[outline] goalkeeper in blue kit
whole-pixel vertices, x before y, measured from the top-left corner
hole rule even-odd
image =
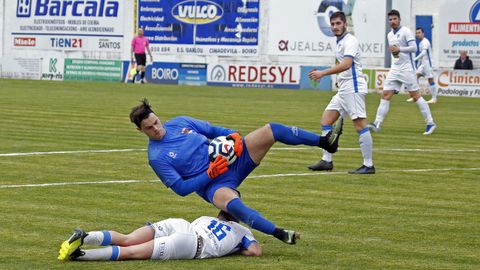
[[[337,150],[339,136],[332,136],[332,132],[323,136],[292,126],[286,126],[276,123],[270,123],[250,133],[243,138],[237,131],[222,127],[212,125],[208,122],[185,116],[176,117],[162,124],[160,120],[154,112],[145,98],[141,104],[133,108],[130,114],[131,121],[136,125],[138,130],[149,137],[148,152],[149,164],[164,184],[178,195],[185,196],[195,191],[199,196],[219,209],[224,214],[229,214],[233,220],[240,220],[252,228],[273,236],[288,244],[294,244],[299,235],[294,231],[280,228],[265,218],[258,212],[244,204],[241,200],[237,188],[242,182],[260,163],[273,144],[277,141],[290,145],[302,145],[317,146],[333,153]],[[228,166],[226,158],[220,156],[211,162],[208,156],[208,150],[209,140],[220,136],[226,136],[234,141],[234,148],[237,160]]]

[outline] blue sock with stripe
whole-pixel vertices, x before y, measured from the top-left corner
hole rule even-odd
[[[229,213],[239,220],[243,222],[252,228],[260,231],[264,233],[272,235],[275,230],[275,225],[271,222],[266,219],[257,211],[245,205],[239,198],[235,198],[228,203],[227,206],[228,213]]]
[[[429,88],[431,92],[432,98],[432,99],[436,99],[437,97],[437,87],[435,83],[436,82],[433,82],[429,84]]]
[[[333,130],[333,125],[322,125],[321,129],[322,131],[321,136],[326,136],[329,132]]]
[[[101,244],[99,245],[103,246],[107,246],[111,244],[111,235],[109,231],[105,230],[102,231],[103,235],[103,239]]]
[[[332,162],[333,158],[333,154],[325,150],[323,150],[322,160],[329,162]],[[333,130],[333,126],[331,125],[322,125],[322,131],[321,135],[322,137],[326,136],[329,132]]]
[[[363,165],[369,167],[373,166],[373,140],[370,132],[368,127],[364,128],[358,132],[359,136],[359,142],[362,154],[362,155],[364,159]]]
[[[297,145],[301,144],[311,146],[318,146],[320,142],[320,136],[312,132],[310,132],[294,126],[286,126],[281,124],[275,123],[269,123],[272,130],[273,136],[275,141],[278,141],[288,145]]]
[[[115,261],[119,259],[120,255],[120,247],[118,246],[111,246],[112,250],[112,253],[109,260],[111,261]]]
[[[84,239],[83,243],[87,245],[102,246],[106,246],[110,245],[112,240],[110,232],[106,230],[102,230],[104,231],[90,231]]]

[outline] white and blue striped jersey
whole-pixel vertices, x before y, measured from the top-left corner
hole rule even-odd
[[[415,58],[419,60],[417,67],[422,65],[429,66],[431,69],[433,65],[432,63],[431,46],[431,45],[430,41],[426,38],[423,38],[419,43],[419,48],[420,54]]]
[[[349,33],[345,33],[344,35],[337,39],[337,44],[335,56],[336,58],[336,62],[339,63],[343,62],[346,57],[353,58],[352,67],[342,72],[337,75],[337,81],[339,85],[344,85],[348,81],[352,81],[353,87],[340,87],[338,92],[362,92],[367,93],[367,87],[359,87],[358,81],[360,80],[364,81],[364,75],[362,70],[362,66],[360,61],[361,55],[359,43],[355,36]]]
[[[252,233],[249,229],[233,221],[223,221],[213,217],[202,216],[191,223],[197,233],[203,238],[204,246],[200,256],[201,259],[215,257],[219,257],[234,253],[240,250],[247,249],[252,243],[257,242]]]
[[[414,58],[414,53],[416,52],[416,47],[415,38],[410,29],[401,25],[398,29],[393,29],[388,33],[387,37],[389,46],[405,47],[414,46],[415,49],[410,52],[399,52],[397,57],[393,57],[391,68],[392,71],[415,71]]]

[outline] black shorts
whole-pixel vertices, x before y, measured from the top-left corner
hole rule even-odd
[[[141,54],[136,54],[135,52],[135,59],[137,66],[142,65],[140,66],[145,66],[146,64],[146,55],[145,53]]]

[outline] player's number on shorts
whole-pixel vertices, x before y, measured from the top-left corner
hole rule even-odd
[[[217,222],[219,221],[213,220],[212,220],[210,224],[207,228],[213,233],[218,240],[219,241],[221,241],[227,234],[226,230],[227,231],[231,231],[231,227],[222,223]]]

